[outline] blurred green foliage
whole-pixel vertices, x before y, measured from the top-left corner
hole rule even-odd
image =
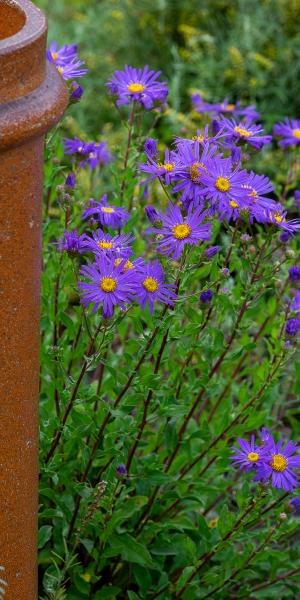
[[[170,101],[174,109],[184,112],[190,107],[190,95],[192,91],[200,91],[209,101],[218,101],[226,96],[233,101],[240,98],[248,102],[255,102],[267,121],[272,122],[286,116],[300,116],[298,85],[300,70],[300,0],[77,0],[59,0],[51,3],[47,0],[36,0],[37,4],[47,12],[49,19],[49,39],[57,39],[59,44],[76,42],[80,49],[80,56],[85,59],[90,70],[89,75],[83,79],[86,91],[79,117],[80,126],[92,137],[102,130],[103,124],[117,119],[110,100],[104,92],[104,84],[115,69],[122,68],[125,63],[135,66],[142,66],[147,63],[156,69],[161,69],[170,86]]]

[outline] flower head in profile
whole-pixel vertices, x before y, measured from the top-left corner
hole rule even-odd
[[[245,117],[250,117],[256,120],[259,116],[259,113],[255,110],[255,106],[241,107],[241,103],[239,101],[235,103],[230,103],[226,97],[222,102],[218,103],[211,103],[204,101],[200,94],[192,94],[192,102],[194,110],[200,113],[211,113],[214,115],[237,115]]]
[[[206,126],[201,130],[198,129],[196,132],[191,138],[175,137],[175,142],[178,147],[182,144],[189,144],[187,143],[193,144],[197,141],[200,144],[204,145],[208,143],[213,144],[217,144],[221,141],[224,136],[222,127],[220,127],[216,133],[211,133],[208,125],[204,125]]]
[[[107,146],[106,142],[94,143],[96,142],[85,142],[76,137],[72,139],[66,137],[63,141],[65,155],[74,155],[74,159],[78,161],[78,167],[83,167],[89,165],[92,170],[96,168],[99,165],[107,164],[112,158],[111,153]]]
[[[271,436],[271,439],[267,442],[263,459],[263,462],[258,466],[255,480],[267,480],[271,477],[271,483],[273,488],[280,488],[286,491],[291,491],[299,485],[299,479],[293,469],[300,469],[300,455],[294,455],[300,448],[293,442],[289,440],[284,449],[282,440],[281,438],[277,444]]]
[[[88,208],[83,212],[82,218],[85,219],[92,217],[97,218],[98,222],[107,227],[111,227],[114,229],[121,228],[123,224],[128,222],[130,215],[124,208],[108,204],[107,199],[107,194],[105,194],[98,202],[91,198],[89,202]]]
[[[172,180],[173,180],[178,168],[178,159],[176,154],[174,151],[170,151],[166,148],[164,159],[163,161],[159,162],[153,158],[148,154],[148,159],[147,163],[139,163],[139,170],[145,173],[149,173],[149,177],[142,182],[142,184],[148,183],[151,180],[158,178],[162,179],[166,184],[170,184]]]
[[[103,318],[110,318],[113,314],[115,307],[119,305],[122,310],[125,310],[127,305],[133,301],[135,292],[135,274],[131,269],[123,270],[123,260],[116,266],[114,258],[109,259],[103,255],[98,255],[94,263],[88,262],[88,264],[82,267],[80,273],[89,281],[79,281],[78,284],[81,296],[81,302],[86,306],[93,304],[93,313],[97,310],[101,303],[103,307]]]
[[[149,69],[148,65],[141,69],[137,69],[133,67],[125,65],[124,71],[115,71],[110,81],[106,84],[111,94],[117,96],[117,106],[127,104],[133,101],[143,105],[145,109],[150,109],[157,103],[163,103],[166,99],[168,92],[167,84],[159,80],[160,73]]]
[[[79,235],[78,231],[76,230],[68,232],[69,231],[65,230],[64,235],[56,244],[58,248],[57,249],[61,251],[66,251],[72,255],[84,252],[85,248],[85,244],[86,236],[85,234]]]
[[[77,45],[73,44],[69,45],[64,45],[60,48],[57,47],[57,43],[55,41],[50,44],[49,50],[47,48],[46,54],[47,60],[55,65],[58,71],[62,76],[66,80],[72,79],[83,76],[87,73],[88,69],[82,68],[85,63],[78,58],[77,51]]]
[[[174,285],[164,283],[164,271],[159,261],[156,260],[151,263],[149,263],[138,273],[136,281],[137,286],[136,289],[137,299],[143,311],[147,303],[149,304],[151,314],[153,311],[154,302],[159,302],[173,306],[176,295],[174,291],[175,287]]]
[[[105,254],[105,255],[123,258],[128,258],[132,252],[132,245],[134,238],[129,234],[123,234],[112,236],[108,233],[105,234],[101,229],[92,232],[92,237],[86,235],[84,243],[85,250],[94,252],[94,254]]]
[[[292,234],[300,230],[300,219],[292,219],[288,220],[286,219],[287,211],[285,211],[283,207],[280,203],[276,203],[274,207],[265,211],[265,222],[268,222],[278,227],[279,228]]]
[[[256,468],[259,463],[262,459],[263,455],[263,447],[256,444],[254,435],[252,435],[250,443],[246,440],[242,438],[238,438],[238,442],[240,446],[240,449],[234,447],[232,448],[236,453],[232,455],[231,460],[233,461],[232,466],[239,466],[239,468],[248,471]]]
[[[221,125],[223,126],[224,133],[227,134],[227,141],[233,142],[237,142],[242,141],[249,144],[256,149],[260,150],[263,146],[271,142],[273,136],[265,135],[261,135],[264,131],[261,126],[253,122],[253,118],[249,117],[242,121],[238,123],[232,119],[227,119],[223,117],[221,121]]]
[[[274,135],[282,138],[278,143],[284,148],[297,145],[300,143],[300,120],[286,118],[284,122],[280,122],[275,125],[273,131]]]
[[[191,245],[199,244],[199,242],[210,240],[211,234],[211,223],[203,223],[207,215],[207,211],[202,211],[200,207],[193,209],[190,204],[186,217],[183,215],[179,207],[174,205],[170,202],[166,213],[159,213],[162,226],[159,228],[150,228],[147,233],[155,233],[160,235],[160,239],[156,242],[158,252],[169,256],[175,260],[180,257],[186,244]]]

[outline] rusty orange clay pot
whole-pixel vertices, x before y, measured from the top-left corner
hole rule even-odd
[[[68,103],[68,94],[65,84],[53,65],[46,64],[45,53],[47,26],[43,13],[27,0],[0,0],[0,371],[0,565],[5,567],[4,579],[8,582],[4,600],[37,600],[37,594],[38,419],[39,335],[39,298],[41,259],[41,206],[43,171],[43,153],[44,135],[61,117]]]

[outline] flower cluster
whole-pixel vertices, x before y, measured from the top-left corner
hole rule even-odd
[[[82,68],[85,62],[79,60],[77,52],[77,45],[73,44],[69,45],[64,45],[60,48],[57,47],[57,42],[53,41],[50,45],[49,49],[47,49],[46,54],[47,60],[55,65],[59,73],[62,75],[63,79],[68,80],[80,77],[87,73],[88,69]],[[79,95],[78,86],[77,87],[77,96]]]
[[[261,443],[257,444],[253,435],[251,438],[250,444],[246,439],[238,438],[240,449],[234,448],[235,453],[232,457],[233,465],[245,470],[246,471],[255,471],[254,480],[264,482],[270,481],[273,488],[279,488],[290,491],[299,486],[299,478],[293,469],[300,469],[300,455],[295,455],[300,449],[300,447],[290,440],[284,448],[282,438],[276,443],[272,435],[264,428],[261,434]]]

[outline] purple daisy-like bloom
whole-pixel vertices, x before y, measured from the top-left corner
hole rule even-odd
[[[133,67],[125,65],[124,71],[115,71],[110,81],[106,84],[111,94],[118,96],[117,103],[118,106],[134,101],[142,105],[147,109],[151,109],[156,102],[161,103],[165,101],[168,94],[168,88],[166,83],[158,80],[161,73],[150,70],[147,65],[142,69],[137,69]]]
[[[272,437],[266,446],[266,450],[264,454],[262,463],[258,465],[257,474],[254,480],[266,480],[271,478],[272,487],[283,489],[286,491],[291,491],[299,485],[298,476],[294,473],[293,469],[300,468],[300,455],[294,456],[296,452],[300,449],[294,442],[290,441],[286,444],[285,448],[283,448],[283,443],[281,438],[277,444]]]
[[[232,448],[236,453],[229,459],[233,461],[232,466],[238,465],[240,469],[244,469],[246,472],[252,469],[255,469],[262,459],[264,454],[264,450],[262,446],[256,445],[255,440],[255,436],[252,434],[250,443],[246,440],[242,438],[238,438],[238,442],[241,449],[234,447]]]
[[[121,228],[124,223],[127,223],[130,218],[130,214],[123,208],[114,206],[107,203],[107,193],[98,201],[93,200],[95,199],[90,199],[88,207],[84,212],[82,216],[83,219],[86,219],[96,215],[98,220],[103,226],[110,227],[114,229]]]
[[[96,231],[92,232],[92,237],[87,236],[85,237],[84,246],[86,250],[90,250],[96,254],[101,254],[110,255],[115,257],[128,258],[132,252],[132,248],[131,247],[134,240],[133,236],[130,234],[123,234],[112,236],[109,233],[105,234],[100,228]]]
[[[300,120],[286,118],[284,122],[280,122],[275,125],[273,131],[274,135],[280,137],[285,138],[279,141],[279,143],[283,148],[296,145],[300,143]]]
[[[202,180],[205,174],[209,174],[209,165],[212,161],[212,158],[216,151],[216,147],[212,145],[206,144],[203,147],[197,140],[193,143],[186,142],[179,145],[177,154],[178,160],[178,164],[176,172],[176,180],[180,180],[173,189],[174,193],[181,192],[180,198],[185,208],[192,202],[199,205],[204,206],[204,193]]]
[[[77,45],[73,44],[69,45],[64,45],[60,48],[57,48],[57,43],[53,41],[50,45],[49,49],[46,50],[46,56],[48,61],[55,65],[57,69],[62,76],[66,80],[73,79],[84,75],[89,71],[86,68],[82,68],[85,63],[78,58],[77,51]]]
[[[79,253],[82,253],[85,249],[85,245],[86,236],[85,234],[79,235],[78,231],[76,230],[68,232],[69,231],[65,230],[64,235],[56,244],[58,248],[58,250],[62,251],[66,251],[72,255]]]
[[[202,181],[205,195],[212,205],[220,214],[221,218],[238,218],[240,210],[247,209],[248,205],[244,190],[243,185],[247,183],[247,174],[245,170],[241,170],[239,165],[234,168],[230,158],[222,158],[216,157],[208,163],[208,171],[203,174]]]
[[[292,234],[300,230],[300,219],[295,219],[287,220],[286,217],[287,211],[284,211],[283,207],[280,203],[276,203],[274,207],[270,210],[265,210],[265,221],[263,222],[268,222],[275,225],[279,228]]]
[[[58,71],[65,81],[66,80],[73,79],[77,77],[81,77],[87,73],[88,69],[82,67],[84,64],[84,62],[79,60],[74,60],[69,63],[63,64],[56,64],[56,67]]]
[[[115,259],[109,259],[105,256],[100,255],[96,257],[95,263],[90,262],[81,269],[80,273],[87,278],[90,282],[79,281],[78,285],[81,295],[81,301],[86,307],[90,304],[94,304],[92,312],[96,311],[101,303],[103,306],[103,318],[110,318],[113,314],[115,306],[120,306],[122,310],[125,310],[127,305],[133,301],[136,287],[135,278],[135,274],[131,269],[123,270],[123,260],[115,266]]]
[[[293,336],[293,337],[297,335],[300,328],[300,319],[288,319],[286,323],[285,331],[287,336]]]
[[[293,282],[299,282],[300,280],[300,267],[296,266],[297,265],[292,265],[288,270],[289,276],[289,280]]]
[[[82,167],[89,165],[92,170],[96,168],[97,166],[107,164],[111,160],[112,156],[110,151],[107,146],[106,142],[94,143],[96,142],[84,142],[76,137],[73,139],[65,138],[63,141],[65,154],[74,154],[76,159],[79,160],[78,166]]]
[[[247,173],[246,180],[242,185],[244,192],[244,198],[247,202],[251,215],[259,222],[266,222],[266,210],[271,210],[276,211],[277,203],[272,199],[264,195],[273,191],[274,187],[268,177],[251,172]]]
[[[177,297],[176,293],[174,292],[175,286],[171,284],[164,283],[164,271],[159,261],[156,260],[151,263],[147,264],[138,275],[136,281],[137,285],[136,289],[137,299],[143,311],[148,301],[151,314],[153,311],[154,302],[158,301],[168,305],[174,306],[174,301]]]
[[[265,135],[259,135],[264,131],[261,125],[256,124],[253,122],[253,118],[249,117],[239,123],[232,119],[227,119],[223,117],[221,121],[224,131],[227,135],[227,141],[232,142],[236,142],[241,141],[249,143],[253,147],[259,150],[265,145],[271,142],[273,136]]]
[[[211,235],[211,223],[202,223],[208,214],[207,211],[202,211],[200,207],[194,209],[189,205],[187,216],[183,216],[179,207],[174,205],[170,201],[166,214],[160,213],[160,220],[162,223],[162,228],[151,228],[146,233],[155,233],[160,235],[162,239],[157,240],[157,248],[159,253],[168,255],[175,259],[180,257],[186,244],[191,245],[197,244],[201,241],[206,241],[210,239]]]
[[[164,180],[166,184],[170,184],[173,179],[178,167],[178,159],[177,155],[174,151],[170,151],[166,149],[164,158],[164,162],[158,162],[148,155],[148,163],[139,163],[139,170],[145,173],[149,173],[150,175],[147,179],[142,182],[142,185],[156,178],[160,178]]]
[[[226,97],[221,103],[215,103],[215,104],[204,101],[202,97],[198,94],[194,94],[192,97],[192,101],[193,107],[197,112],[201,113],[205,112],[212,113],[218,115],[229,114],[234,115],[238,115],[255,119],[259,118],[259,113],[255,110],[255,106],[241,107],[241,103],[239,101],[235,103],[229,103]]]
[[[209,131],[209,126],[206,124],[203,130],[197,130],[196,134],[191,138],[175,137],[175,142],[178,147],[181,144],[185,144],[189,143],[192,144],[196,141],[203,145],[207,144],[208,142],[211,144],[218,144],[224,136],[222,127],[218,129],[218,131],[213,136]]]

